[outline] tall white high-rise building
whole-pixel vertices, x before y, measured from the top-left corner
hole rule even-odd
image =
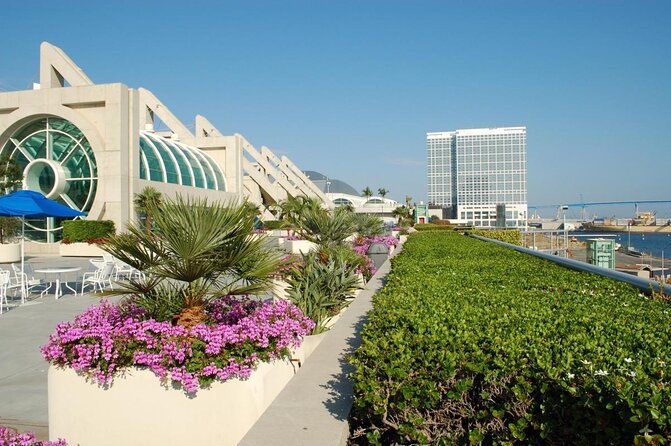
[[[518,227],[525,226],[527,215],[526,162],[526,127],[506,127],[502,128],[466,129],[447,132],[432,132],[427,134],[428,178],[428,193],[429,203],[446,209],[449,218],[477,226],[491,227],[495,226]],[[503,209],[505,204],[505,217],[500,215],[497,223],[497,208],[501,213]]]

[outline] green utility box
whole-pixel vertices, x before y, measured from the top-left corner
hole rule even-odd
[[[415,217],[415,224],[422,224],[429,223],[429,219],[430,217],[428,211],[428,206],[422,202],[419,204],[415,204],[415,211],[414,209]]]
[[[587,247],[586,251],[587,263],[610,269],[614,269],[615,265],[615,241],[606,239],[596,238],[598,239],[591,239],[587,240]]]

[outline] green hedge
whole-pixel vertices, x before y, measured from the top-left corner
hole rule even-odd
[[[374,307],[362,332],[363,344],[352,357],[355,400],[352,415],[352,431],[358,443],[387,444],[668,444],[671,437],[671,332],[669,303],[650,300],[628,285],[591,274],[569,270],[552,263],[490,243],[460,235],[430,232],[413,235],[395,260],[385,286],[374,298]]]
[[[414,224],[414,228],[419,231],[452,231],[456,228],[450,225],[441,224],[427,223],[425,224]]]
[[[263,224],[264,229],[270,230],[283,229],[286,227],[286,222],[282,220],[270,220],[268,221],[264,221]]]
[[[84,220],[79,219],[75,220],[63,221],[63,243],[70,243],[83,242],[92,243],[98,243],[110,236],[115,234],[115,226],[113,221],[109,220]]]
[[[478,229],[470,231],[470,234],[476,235],[509,243],[521,246],[522,244],[522,240],[520,231],[516,229],[510,229],[486,230]]]

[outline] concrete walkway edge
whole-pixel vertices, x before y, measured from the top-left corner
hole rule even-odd
[[[380,268],[334,326],[327,333],[322,341],[306,362],[245,436],[239,444],[245,446],[287,445],[296,446],[311,446],[315,445],[334,446],[346,445],[349,434],[348,418],[353,402],[353,385],[348,376],[354,369],[346,360],[347,355],[353,353],[361,343],[360,331],[367,319],[368,312],[372,307],[372,296],[384,286],[384,281],[391,268],[391,263],[388,259]],[[399,253],[402,248],[400,244],[391,257]]]

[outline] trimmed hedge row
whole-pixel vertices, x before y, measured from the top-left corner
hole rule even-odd
[[[448,225],[442,224],[427,223],[423,224],[414,224],[414,228],[419,231],[454,231],[455,227]]]
[[[97,243],[110,236],[115,234],[115,225],[113,221],[109,220],[84,220],[79,219],[75,220],[68,220],[63,222],[63,243],[70,243],[83,242],[92,243]]]
[[[287,225],[285,221],[281,220],[267,220],[269,221],[264,221],[263,224],[264,229],[269,230],[284,229]]]
[[[352,443],[357,444],[668,444],[671,437],[671,319],[668,302],[650,300],[630,286],[595,275],[578,272],[500,246],[456,234],[426,232],[413,235],[395,259],[385,287],[374,298],[374,307],[362,332],[363,343],[350,360],[357,370],[353,373],[355,399],[352,414]]]
[[[476,235],[509,243],[517,245],[522,247],[522,240],[520,231],[516,229],[507,229],[485,230],[479,229],[469,232],[473,235]]]

